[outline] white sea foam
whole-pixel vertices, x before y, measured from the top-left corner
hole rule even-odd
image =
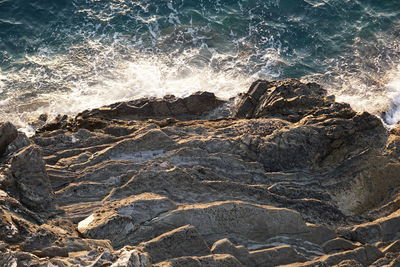
[[[226,60],[224,55],[220,55],[206,47],[187,51],[174,58],[161,55],[154,56],[143,53],[116,40],[114,44],[110,46],[103,45],[99,42],[91,41],[80,47],[73,47],[68,54],[59,54],[53,53],[47,49],[42,49],[43,53],[27,57],[28,61],[38,66],[35,68],[23,69],[4,76],[5,84],[10,88],[9,93],[0,103],[0,120],[8,120],[16,124],[23,130],[27,132],[32,132],[29,123],[43,113],[49,114],[51,118],[59,114],[65,114],[72,115],[85,110],[120,101],[132,100],[142,97],[162,97],[168,94],[172,94],[179,97],[186,96],[197,91],[206,91],[213,92],[219,97],[227,99],[245,90],[249,85],[252,78],[240,74],[233,69],[225,71],[219,71],[211,66],[211,62]]]
[[[76,5],[78,15],[82,15],[83,22],[73,27],[62,27],[54,32],[62,37],[59,41],[76,40],[61,46],[38,47],[36,53],[28,54],[16,65],[25,67],[13,69],[10,73],[0,73],[0,121],[9,120],[28,133],[33,133],[34,129],[28,124],[42,113],[48,113],[50,118],[60,114],[73,115],[81,111],[117,102],[152,96],[161,97],[171,93],[181,98],[197,91],[209,91],[226,100],[246,90],[254,79],[279,79],[286,75],[287,67],[295,70],[293,75],[298,75],[303,65],[295,65],[303,58],[313,57],[313,48],[296,49],[287,43],[291,28],[282,27],[280,20],[265,21],[265,12],[256,12],[246,3],[238,1],[238,10],[224,8],[224,1],[214,1],[211,6],[218,12],[207,13],[207,8],[188,14],[184,4],[172,1],[156,5],[134,1],[116,1],[85,1],[91,5]],[[325,73],[307,79],[320,83],[341,101],[350,103],[356,111],[367,111],[379,115],[387,110],[385,120],[389,123],[396,123],[400,116],[399,78],[388,75],[399,52],[399,43],[390,36],[375,34],[376,40],[375,47],[381,47],[375,55],[357,48],[371,48],[370,44],[364,43],[355,31],[354,48],[351,55],[346,53],[335,58],[316,55],[315,60],[321,60],[321,68],[313,72],[326,71],[325,66],[333,67]],[[280,0],[270,0],[256,10],[263,11],[280,6]],[[316,8],[326,6],[326,1],[306,0],[308,4]],[[229,21],[227,16],[218,16],[228,11],[234,21],[230,28],[225,27]],[[291,23],[296,24],[304,19],[300,16],[289,16]],[[113,19],[126,21],[121,25],[112,23]],[[201,15],[202,19],[197,19],[192,15]],[[274,22],[278,27],[274,30]]]
[[[390,106],[384,118],[387,123],[391,125],[392,125],[396,124],[400,122],[400,65],[398,69],[396,72],[394,72],[389,83],[386,85],[387,95],[390,100]]]

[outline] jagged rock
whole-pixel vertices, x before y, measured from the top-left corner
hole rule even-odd
[[[15,126],[9,122],[4,122],[0,123],[0,156],[1,156],[5,153],[8,146],[8,145],[16,139],[18,135],[18,132]]]
[[[118,218],[104,214],[100,219],[106,221],[102,223],[92,222],[96,216],[92,216],[80,223],[80,231],[87,236],[98,238],[108,238],[112,240],[119,239],[126,243],[137,244],[142,241],[148,240],[179,227],[190,224],[196,227],[201,235],[209,242],[213,242],[224,237],[228,237],[243,242],[248,242],[245,240],[262,240],[271,236],[283,233],[288,234],[294,234],[301,233],[306,231],[306,225],[298,213],[290,210],[239,202],[229,201],[231,202],[221,202],[191,205],[186,205],[160,215],[159,213],[154,214],[150,213],[146,224],[142,225],[136,225],[132,219],[126,216]],[[103,227],[108,225],[118,225],[119,236],[109,230],[105,231]],[[240,230],[240,225],[248,225],[248,229],[244,232]],[[114,241],[115,245],[119,245],[122,243]],[[138,212],[133,207],[132,212]],[[284,225],[279,222],[286,221]]]
[[[292,122],[297,122],[306,115],[310,114],[324,107],[328,107],[333,103],[332,99],[326,97],[326,90],[317,84],[313,83],[304,84],[297,80],[292,80],[272,82],[264,81],[260,80],[253,83],[248,92],[239,101],[236,116],[242,118],[265,117],[276,117],[291,121]]]
[[[386,217],[381,218],[369,223],[362,224],[353,226],[346,228],[339,229],[339,233],[348,239],[351,240],[363,243],[370,243],[380,241],[390,241],[394,240],[399,239],[400,223],[400,212],[398,211]]]
[[[333,266],[335,267],[363,267],[363,265],[357,261],[355,260],[345,260],[336,265]]]
[[[326,253],[330,254],[330,253],[334,252],[350,250],[357,248],[357,245],[345,239],[341,238],[337,238],[328,241],[323,244],[322,247]]]
[[[32,266],[36,265],[37,267],[40,260],[39,258],[31,254],[24,252],[15,252],[7,251],[5,252],[0,252],[0,266],[21,266],[23,267]]]
[[[163,98],[144,98],[127,102],[121,102],[100,108],[91,110],[87,110],[77,115],[75,119],[71,119],[66,116],[58,116],[52,121],[46,124],[38,130],[39,133],[64,129],[72,130],[85,129],[91,130],[99,129],[103,129],[107,132],[116,132],[108,127],[111,121],[124,120],[166,119],[164,118],[173,117],[181,119],[195,119],[207,114],[224,104],[226,102],[217,98],[213,93],[205,92],[197,92],[185,98],[178,98],[170,95]],[[120,133],[115,135],[121,135]]]
[[[218,241],[214,243],[211,249],[212,253],[215,254],[229,254],[233,256],[240,261],[243,265],[248,266],[254,266],[255,262],[254,261],[250,256],[250,254],[248,250],[243,246],[235,246],[229,239],[225,238]]]
[[[48,209],[52,207],[52,202],[53,194],[42,157],[40,148],[36,146],[31,145],[17,153],[11,160],[11,166],[10,170],[15,180],[16,185],[18,189],[19,197],[22,203],[30,208],[30,209],[38,211],[48,211]]]
[[[152,266],[159,267],[204,267],[208,266],[229,267],[241,267],[243,266],[236,258],[231,255],[219,254],[212,255],[200,257],[182,257],[165,261]]]
[[[382,252],[377,248],[373,246],[368,245],[352,250],[338,253],[330,255],[323,256],[312,261],[302,263],[298,263],[290,265],[287,265],[287,267],[291,266],[295,267],[322,266],[331,266],[339,264],[344,261],[352,260],[360,263],[364,266],[368,266],[378,259],[383,256]]]
[[[396,240],[396,241],[392,243],[388,246],[383,249],[382,252],[385,253],[385,254],[390,252],[395,253],[400,253],[400,241],[398,240]]]
[[[263,163],[268,170],[275,171],[305,168],[314,169],[325,165],[340,164],[351,153],[356,149],[366,149],[370,147],[383,146],[386,141],[386,131],[379,119],[367,113],[357,114],[351,110],[350,105],[335,103],[331,98],[326,96],[326,91],[316,84],[305,84],[295,80],[272,82],[260,81],[254,82],[248,93],[239,100],[236,116],[240,118],[247,118],[272,117],[300,123],[297,127],[286,128],[273,134],[260,146],[259,161]]]
[[[184,256],[205,256],[210,254],[210,250],[206,243],[196,229],[192,226],[184,226],[169,232],[163,234],[153,239],[143,243],[139,245],[143,251],[148,252],[152,257],[152,262],[156,263],[170,259],[176,258]]]
[[[335,238],[336,237],[336,233],[332,230],[322,225],[319,225],[307,223],[307,231],[306,232],[299,235],[300,238],[313,243],[321,245],[325,243],[327,241]]]
[[[81,251],[73,254],[69,254],[68,257],[40,258],[32,254],[24,252],[15,252],[7,251],[3,253],[0,252],[0,266],[13,266],[17,264],[24,267],[33,266],[61,266],[65,267],[84,266],[99,266],[122,267],[148,267],[152,266],[151,259],[149,255],[133,247],[125,247],[118,251],[113,251],[101,249],[88,251]]]
[[[199,93],[182,99],[171,96],[134,100],[82,112],[74,118],[61,115],[45,125],[30,139],[20,133],[8,146],[6,155],[0,169],[0,265],[11,265],[18,261],[27,266],[141,266],[274,266],[280,264],[295,266],[350,266],[355,265],[396,266],[398,257],[400,190],[400,142],[396,130],[388,131],[379,119],[368,113],[356,113],[348,104],[338,103],[319,85],[292,80],[270,82],[257,80],[247,93],[236,98],[237,106],[226,105],[211,93]]]
[[[117,252],[117,255],[118,259],[110,266],[113,267],[148,267],[152,266],[151,262],[151,257],[146,253],[131,247],[125,247],[123,248]]]
[[[66,127],[68,123],[69,118],[65,115],[59,115],[51,121],[41,127],[36,131],[41,132],[42,132],[58,130],[58,129]]]
[[[131,238],[134,240],[139,240],[146,237],[150,237],[170,230],[183,225],[190,224],[196,227],[201,235],[210,243],[222,238],[227,237],[240,243],[244,243],[250,240],[262,240],[271,236],[283,233],[290,235],[306,231],[304,222],[299,213],[285,209],[278,209],[273,207],[257,205],[235,201],[222,202],[188,205],[184,206],[156,218],[144,227],[140,227]],[[240,231],[240,225],[247,225],[246,231]],[[284,225],[279,222],[286,221]]]
[[[398,160],[400,160],[400,132],[399,135],[391,135],[388,140],[387,144],[386,153],[389,157]],[[399,128],[400,130],[400,127]]]
[[[128,160],[138,162],[146,161],[164,154],[166,150],[173,148],[175,144],[171,138],[162,131],[157,129],[158,130],[151,130],[141,135],[136,136],[133,138],[120,141],[114,145],[105,149],[95,153],[83,163],[79,163],[69,166],[69,169],[75,170],[75,169],[88,167],[107,160]]]
[[[132,240],[130,240],[130,235],[131,235],[140,229],[141,224],[151,220],[168,211],[176,208],[176,205],[170,200],[168,198],[153,194],[147,193],[138,195],[118,201],[112,202],[104,206],[78,224],[78,229],[84,236],[99,239],[110,239],[114,247],[121,247],[127,244],[132,244]],[[137,241],[133,243],[137,244]]]
[[[8,145],[6,152],[6,154],[11,154],[16,152],[25,147],[30,145],[31,143],[31,142],[25,133],[18,132],[18,136]]]
[[[137,119],[157,118],[160,117],[181,116],[200,115],[211,111],[220,106],[224,101],[217,99],[214,94],[206,92],[198,92],[190,96],[182,99],[171,96],[167,96],[162,99],[158,98],[140,99],[133,101],[117,103],[100,109],[95,109],[89,112],[84,112],[78,115],[83,118],[94,117],[118,119],[124,118]]]
[[[249,246],[249,249],[253,251],[260,250],[282,246],[289,246],[293,248],[296,252],[302,256],[307,260],[311,260],[317,257],[319,257],[325,254],[322,249],[320,245],[313,243],[295,236],[283,235],[278,235],[280,236],[275,236],[268,239],[265,242]]]
[[[4,208],[0,208],[0,238],[1,240],[13,245],[23,242],[27,238],[34,232],[36,231],[38,227],[36,225],[21,217],[16,215],[11,211]]]
[[[298,253],[290,246],[281,246],[272,248],[260,250],[250,252],[250,257],[254,265],[249,265],[247,266],[269,267],[299,262],[303,262],[307,260],[306,258]]]
[[[374,267],[382,267],[380,266],[389,267],[395,267],[399,266],[400,262],[400,257],[399,253],[386,253],[385,256],[379,259],[369,266]]]

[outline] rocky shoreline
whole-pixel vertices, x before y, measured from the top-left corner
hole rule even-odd
[[[378,118],[368,113],[356,113],[348,104],[338,103],[318,84],[289,80],[271,82],[259,80],[253,83],[249,91],[228,102],[218,99],[212,93],[200,92],[185,98],[170,96],[123,102],[80,113],[76,117],[60,116],[48,123],[43,115],[36,123],[39,128],[33,137],[28,138],[8,122],[0,125],[0,152],[1,156],[0,183],[0,266],[273,266],[400,266],[400,130],[388,131]]]

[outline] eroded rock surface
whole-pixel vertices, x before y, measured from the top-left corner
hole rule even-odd
[[[318,84],[290,80],[269,82],[260,80],[253,83],[248,92],[237,97],[233,106],[209,93],[198,93],[182,99],[170,96],[129,101],[83,112],[72,118],[62,115],[45,124],[43,119],[35,136],[28,138],[8,123],[0,124],[0,152],[3,156],[0,169],[0,266],[280,266],[397,266],[400,258],[400,138],[397,130],[388,131],[379,118],[367,113],[356,113],[348,104],[338,103]]]

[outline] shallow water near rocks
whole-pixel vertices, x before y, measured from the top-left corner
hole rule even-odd
[[[400,115],[398,110],[400,49],[398,38],[400,29],[400,3],[396,0],[378,1],[292,0],[241,0],[217,1],[169,0],[112,1],[106,0],[43,1],[2,0],[0,6],[0,119],[12,121],[22,127],[42,113],[49,113],[50,117],[60,114],[73,114],[86,109],[145,96],[162,96],[169,94],[184,96],[199,90],[211,91],[226,99],[244,91],[254,79],[263,78],[271,80],[291,77],[320,82],[341,101],[351,103],[354,108],[360,111],[366,110],[378,115],[388,112],[382,116],[388,124],[397,123]]]

